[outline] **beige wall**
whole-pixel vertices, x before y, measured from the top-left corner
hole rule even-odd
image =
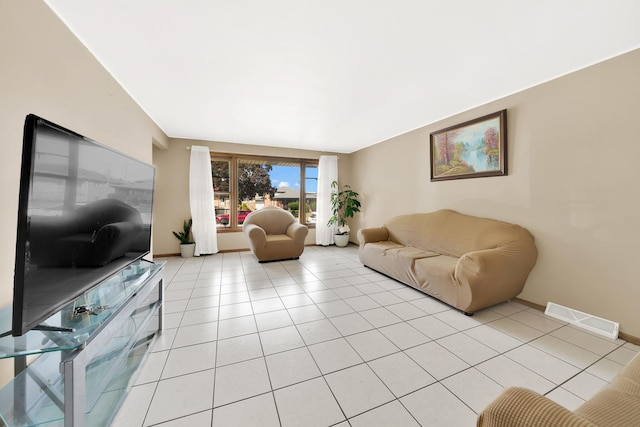
[[[148,162],[152,161],[152,140],[159,144],[167,144],[167,137],[150,119],[46,5],[41,0],[0,1],[0,138],[3,154],[0,158],[0,177],[2,184],[2,207],[0,211],[0,222],[9,237],[0,241],[0,308],[9,305],[12,299],[15,246],[14,231],[16,227],[23,126],[27,113],[34,113],[104,144]],[[0,360],[0,386],[12,376],[12,360]]]
[[[540,256],[520,298],[543,305],[551,301],[619,322],[623,332],[640,338],[640,268],[638,242],[640,238],[640,169],[636,157],[640,159],[640,49],[624,55],[400,136],[352,154],[352,187],[361,192],[364,211],[354,222],[355,226],[376,226],[398,214],[450,208],[466,213],[518,223],[528,228],[535,236]],[[429,133],[501,109],[508,109],[508,176],[435,182],[430,182],[429,155]]]
[[[190,218],[189,195],[189,171],[190,151],[186,148],[195,145],[208,146],[212,152],[312,159],[318,159],[320,155],[335,154],[315,151],[290,149],[218,142],[189,140],[183,139],[171,139],[167,150],[154,147],[153,152],[153,162],[156,167],[156,190],[154,198],[153,238],[155,254],[179,254],[179,241],[172,235],[171,231],[180,231],[184,219]],[[218,246],[221,251],[248,249],[248,245],[244,236],[241,232],[218,232]],[[315,244],[315,230],[311,228],[306,240],[306,244]],[[341,175],[344,169],[348,155],[340,155],[339,165]]]

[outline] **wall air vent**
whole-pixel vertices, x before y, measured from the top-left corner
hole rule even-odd
[[[615,322],[592,315],[573,309],[565,307],[555,303],[548,302],[545,313],[547,315],[585,329],[595,333],[600,334],[612,339],[617,339],[619,330],[619,323]]]

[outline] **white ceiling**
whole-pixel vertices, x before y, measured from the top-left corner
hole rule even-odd
[[[349,153],[460,112],[640,47],[640,0],[238,0],[44,0],[144,110],[171,137],[310,149]]]

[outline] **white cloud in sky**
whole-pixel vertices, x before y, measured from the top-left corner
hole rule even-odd
[[[280,181],[278,185],[278,187],[289,187],[289,183],[285,181]]]

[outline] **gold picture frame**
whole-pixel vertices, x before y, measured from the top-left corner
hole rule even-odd
[[[507,175],[507,140],[506,109],[491,114],[431,133],[430,140],[431,181],[435,181]]]

